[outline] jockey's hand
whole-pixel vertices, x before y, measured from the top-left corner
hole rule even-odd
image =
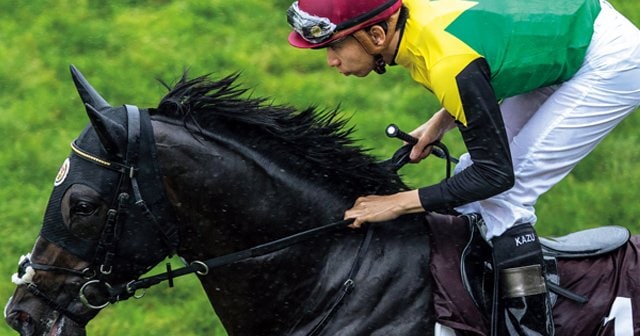
[[[353,207],[345,212],[344,219],[352,219],[355,221],[348,227],[355,228],[359,228],[366,222],[380,222],[392,220],[402,215],[410,213],[424,212],[420,202],[417,190],[413,190],[385,196],[373,195],[358,198]]]
[[[441,139],[445,133],[455,125],[454,120],[445,109],[442,109],[437,112],[426,122],[409,134],[418,139],[418,142],[414,145],[410,154],[411,162],[416,163],[427,157],[431,152],[432,146],[427,145]]]
[[[413,163],[417,163],[427,157],[431,153],[432,147],[427,145],[439,139],[432,136],[427,132],[421,133],[417,131],[414,131],[410,134],[418,139],[418,141],[412,148],[410,155],[410,161]]]

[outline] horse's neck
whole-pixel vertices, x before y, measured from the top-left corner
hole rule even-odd
[[[266,156],[246,150],[241,153],[233,147],[197,139],[182,127],[155,122],[155,129],[159,159],[165,174],[168,192],[183,224],[183,237],[190,237],[191,244],[180,244],[184,247],[198,251],[196,255],[227,253],[276,239],[341,219],[344,210],[350,205],[332,193],[327,186],[321,186],[297,177],[276,164]],[[203,240],[200,244],[195,240]]]
[[[350,204],[326,190],[303,180],[288,180],[281,176],[278,167],[268,166],[268,159],[242,157],[235,150],[198,141],[189,133],[177,127],[160,128],[156,125],[159,158],[167,179],[167,186],[182,225],[180,254],[189,260],[209,258],[233,252],[336,221]],[[330,308],[340,294],[365,234],[360,231],[345,231],[339,234],[322,236],[262,257],[252,258],[211,271],[212,276],[200,278],[205,290],[230,335],[285,334],[309,331]],[[361,269],[356,276],[356,288],[326,328],[331,331],[335,326],[348,327],[354,334],[365,333],[370,324],[358,323],[363,312],[374,318],[371,323],[389,318],[389,310],[411,314],[410,324],[396,327],[410,334],[431,322],[425,315],[429,310],[430,290],[428,271],[428,246],[421,225],[392,227],[375,230],[374,238],[363,260]],[[406,298],[415,297],[398,305],[397,298]]]
[[[201,260],[241,250],[338,220],[348,205],[321,189],[300,180],[286,180],[277,167],[269,166],[268,159],[260,163],[259,159],[243,157],[235,150],[197,140],[183,128],[156,122],[154,126],[156,136],[159,160],[165,175],[168,192],[181,224],[181,243],[179,254],[189,260]],[[283,299],[297,302],[307,295],[309,283],[303,283],[300,279],[311,279],[321,272],[331,244],[321,238],[311,243],[318,247],[310,250],[301,245],[273,253],[261,258],[254,258],[212,271],[214,276],[200,279],[223,321],[228,320],[244,319],[244,328],[261,320],[252,314],[261,310],[282,311],[280,315],[288,319],[287,324],[291,323],[291,310],[280,303]],[[295,270],[291,267],[292,260],[297,263]]]

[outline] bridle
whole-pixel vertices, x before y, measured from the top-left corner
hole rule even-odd
[[[68,274],[88,280],[79,288],[78,299],[87,307],[93,309],[101,309],[112,303],[136,296],[135,292],[123,291],[115,291],[107,279],[112,272],[117,255],[116,250],[128,212],[129,199],[133,197],[133,203],[145,217],[146,221],[160,231],[167,252],[162,257],[172,254],[178,246],[178,237],[175,216],[166,215],[171,206],[165,196],[164,204],[160,206],[164,218],[172,218],[167,221],[160,221],[145,201],[140,185],[163,187],[156,160],[144,160],[153,162],[141,162],[141,137],[152,137],[151,130],[150,120],[147,113],[142,114],[136,106],[125,105],[127,120],[127,146],[124,161],[120,162],[102,158],[81,148],[76,141],[71,143],[72,154],[93,164],[119,173],[119,177],[102,232],[98,240],[91,266],[80,270],[31,262],[28,255],[20,261],[17,276],[14,282],[19,285],[24,283],[29,291],[53,309],[61,313],[80,325],[86,325],[89,320],[69,311],[49,296],[27,277],[28,269]],[[102,292],[109,294],[106,303],[91,303],[86,291],[92,286],[101,286]],[[147,265],[136,265],[134,261],[130,268],[143,268]],[[155,158],[155,147],[153,150],[150,156]],[[147,123],[146,128],[141,125]]]
[[[107,213],[105,225],[99,240],[92,266],[79,270],[31,262],[29,255],[24,257],[19,264],[17,285],[25,284],[28,290],[51,308],[84,327],[90,319],[72,312],[58,303],[25,277],[29,269],[68,274],[88,280],[79,288],[78,299],[89,309],[99,310],[115,302],[144,296],[144,290],[165,281],[172,287],[174,278],[194,273],[201,276],[207,275],[212,269],[251,258],[265,255],[325,234],[346,228],[353,220],[341,220],[243,250],[201,261],[197,260],[184,267],[173,270],[168,262],[166,272],[145,278],[133,280],[113,287],[107,280],[113,270],[117,244],[131,194],[136,207],[140,208],[149,223],[161,231],[169,255],[175,252],[178,245],[177,229],[175,216],[169,222],[162,222],[147,205],[143,197],[144,192],[139,185],[144,182],[146,186],[164,186],[160,176],[150,176],[152,181],[144,181],[148,176],[140,177],[140,165],[146,164],[157,165],[157,162],[140,162],[140,138],[147,135],[141,133],[141,122],[151,123],[148,114],[131,105],[125,105],[127,116],[127,147],[125,160],[121,163],[106,159],[82,149],[74,140],[71,145],[72,152],[82,159],[103,168],[118,172],[120,177],[110,209]],[[367,251],[373,235],[373,229],[366,226],[366,230],[346,279],[330,308],[307,335],[317,335],[339,308],[355,286],[354,278]],[[107,298],[103,303],[90,302],[89,297],[86,292],[91,286],[98,286]]]

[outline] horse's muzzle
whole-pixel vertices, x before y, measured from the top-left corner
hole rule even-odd
[[[57,335],[74,336],[86,336],[86,331],[85,327],[80,325],[56,311],[49,311],[46,316],[38,317],[28,312],[30,308],[21,307],[21,304],[14,302],[14,297],[11,297],[4,309],[4,316],[6,323],[23,336]]]
[[[4,316],[6,323],[19,333],[24,336],[31,335],[35,335],[36,329],[33,320],[29,314],[25,312],[11,309],[12,298],[10,298],[4,309]]]

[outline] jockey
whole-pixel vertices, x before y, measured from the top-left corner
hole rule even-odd
[[[539,196],[565,177],[616,125],[640,105],[640,31],[604,0],[524,1],[509,2],[496,0],[460,1],[392,0],[298,0],[287,11],[288,21],[293,29],[288,39],[290,44],[299,48],[326,49],[328,65],[345,75],[366,76],[372,71],[383,75],[387,65],[399,65],[407,69],[414,80],[433,93],[443,107],[410,134],[419,139],[410,156],[414,163],[429,155],[431,143],[442,138],[446,131],[458,127],[468,152],[462,156],[454,176],[437,184],[393,195],[360,197],[344,217],[354,219],[353,228],[364,223],[386,221],[408,213],[454,208],[461,213],[480,213],[486,224],[485,239],[492,244],[495,271],[500,291],[494,290],[492,334],[552,335],[554,331],[548,294],[543,277],[541,248],[533,227],[536,221],[534,206]]]

